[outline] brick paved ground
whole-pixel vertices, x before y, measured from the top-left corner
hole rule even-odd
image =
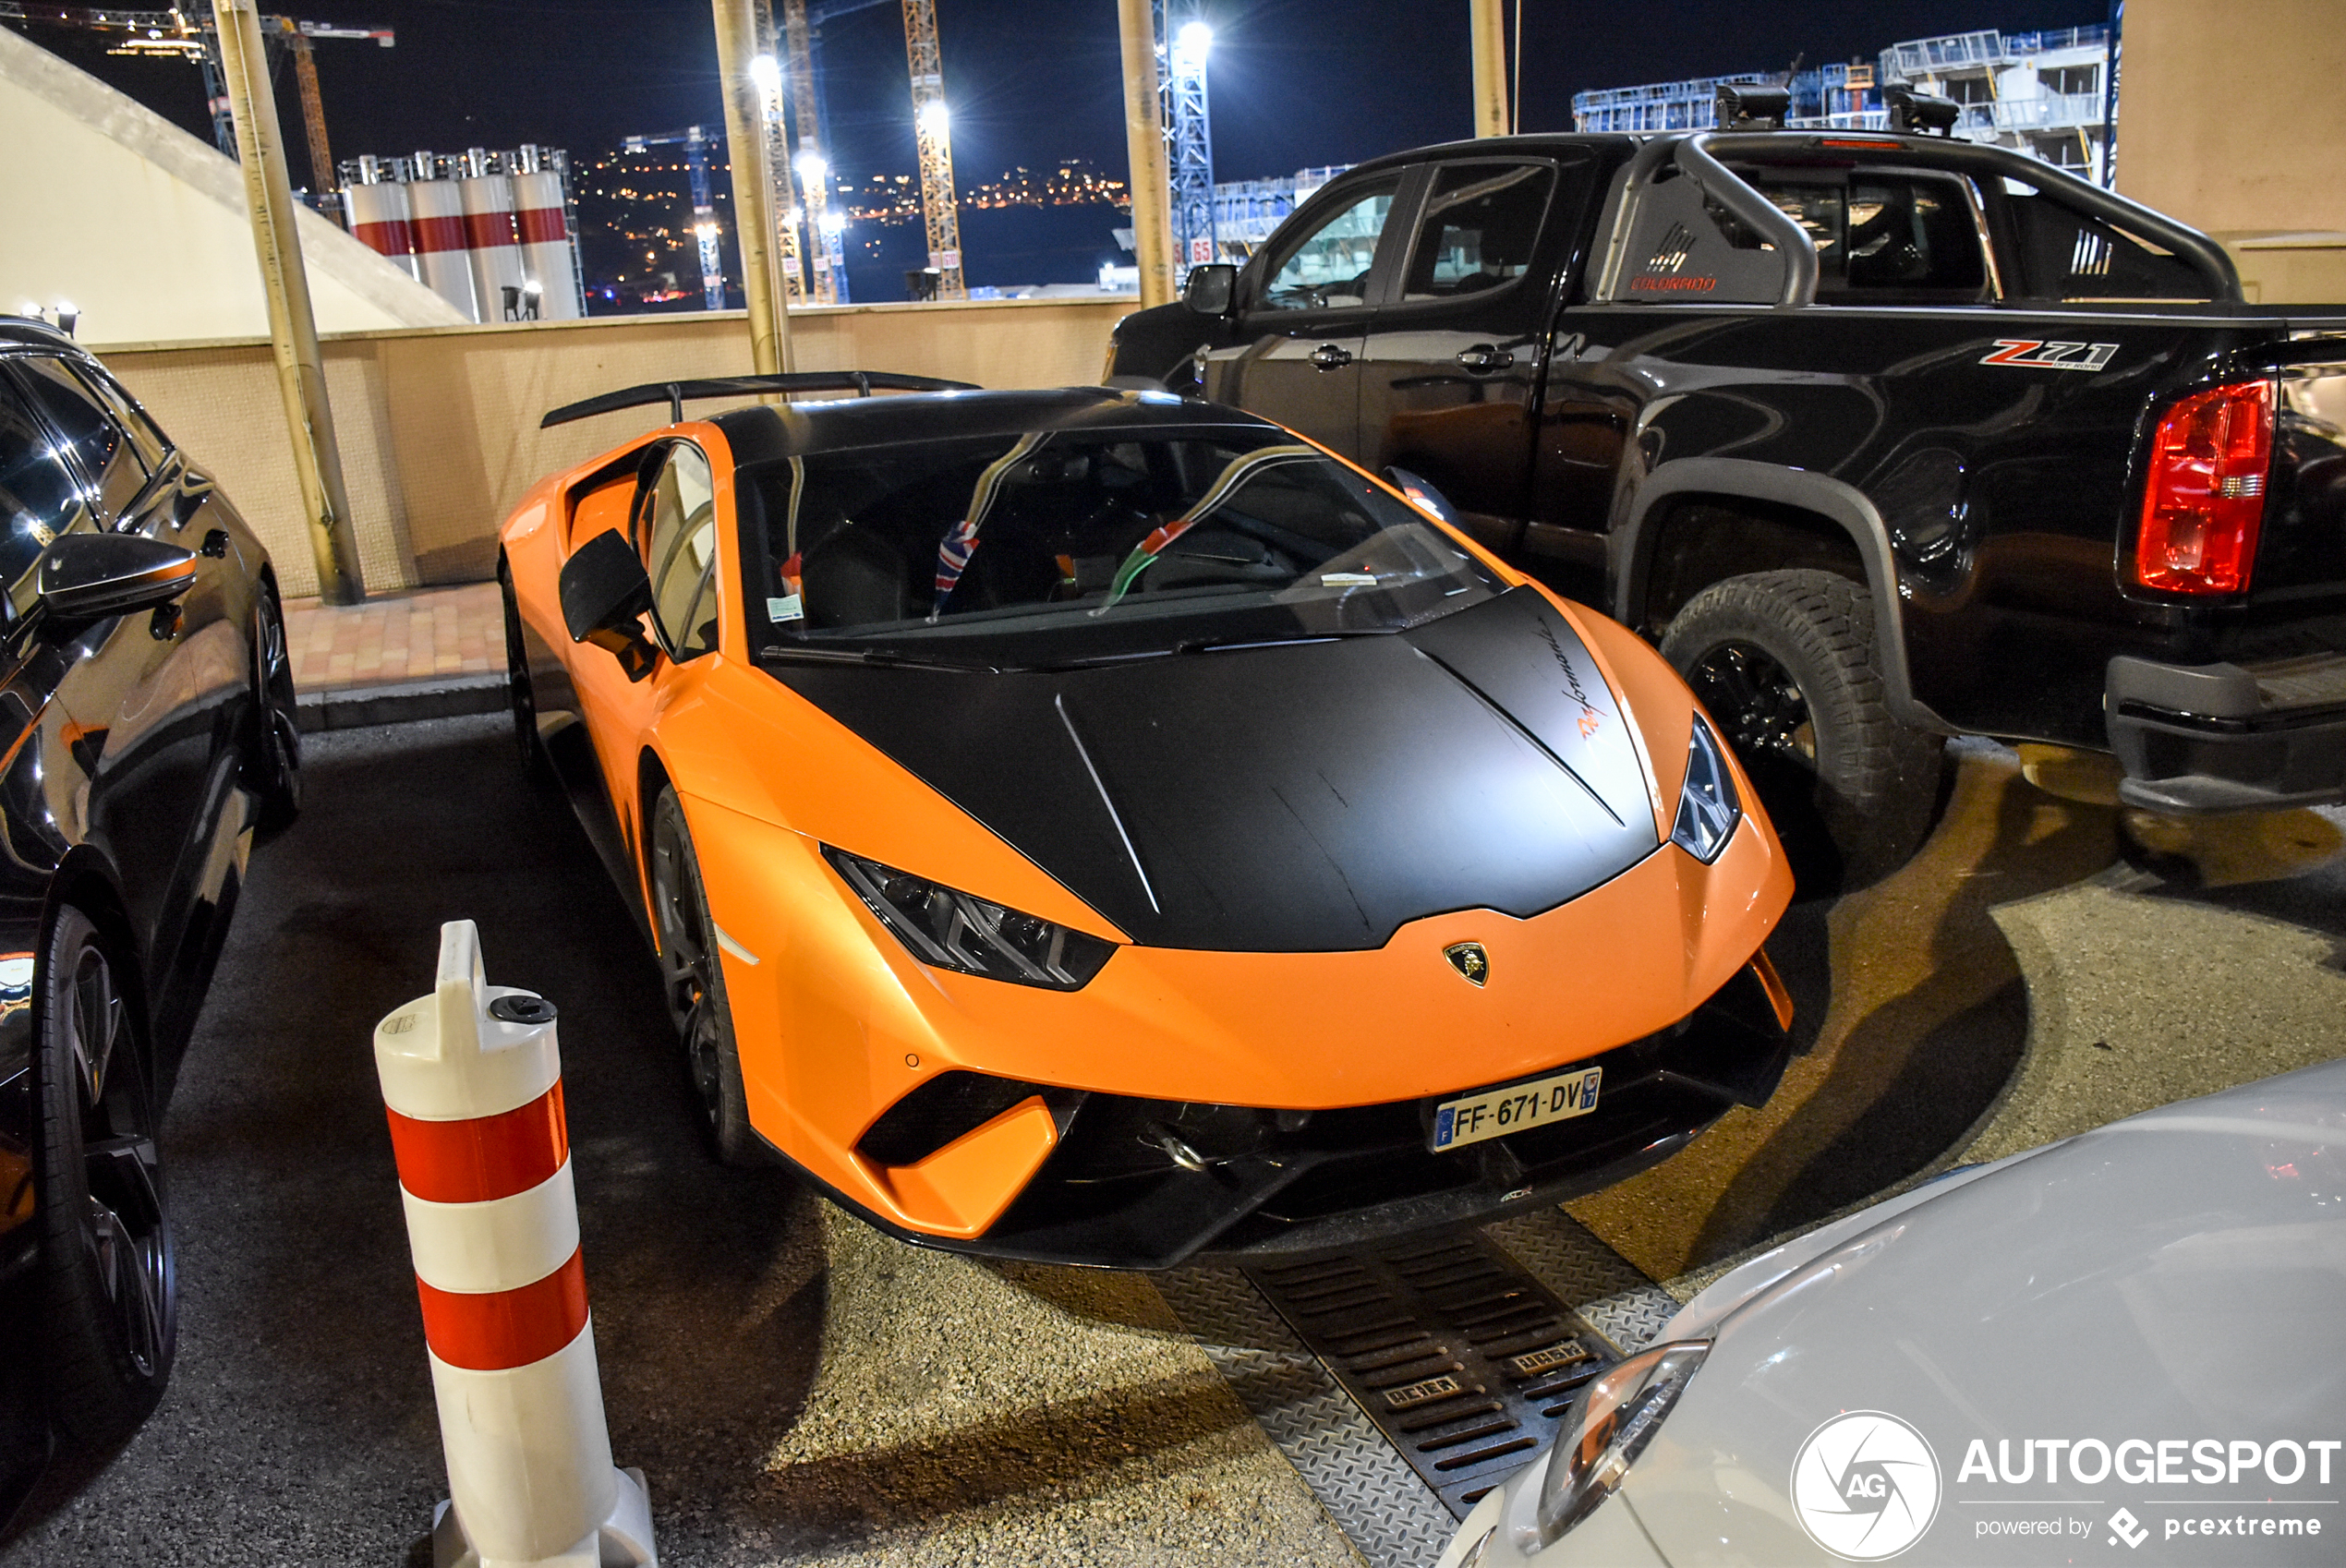
[[[327,607],[316,598],[288,600],[285,615],[296,689],[307,694],[331,689],[389,685],[437,676],[494,672],[505,668],[500,593],[493,582],[372,597],[355,608]]]

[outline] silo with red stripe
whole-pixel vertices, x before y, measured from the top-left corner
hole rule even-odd
[[[643,1474],[615,1469],[610,1450],[583,1269],[552,1004],[533,994],[487,983],[473,922],[443,924],[436,990],[386,1017],[375,1031],[375,1052],[399,1176],[451,1489],[433,1526],[436,1562],[475,1560],[518,1567],[541,1563],[657,1564]]]
[[[398,161],[364,155],[343,165],[343,197],[348,226],[355,236],[421,282],[406,187],[396,167]]]
[[[464,212],[470,269],[480,307],[479,319],[488,321],[521,319],[525,276],[519,239],[515,227],[513,178],[502,168],[502,156],[476,147],[464,153],[458,187]]]
[[[413,153],[411,180],[406,187],[415,247],[421,280],[471,320],[486,320],[473,280],[463,203],[456,179],[444,177],[448,162],[427,151]]]
[[[512,177],[515,223],[520,239],[526,288],[535,285],[538,316],[550,320],[574,320],[583,314],[582,299],[569,229],[563,172],[541,148],[525,143],[516,151]]]

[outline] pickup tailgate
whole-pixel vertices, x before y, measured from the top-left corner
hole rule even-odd
[[[2269,344],[2264,359],[2278,371],[2279,394],[2269,494],[2250,591],[2251,603],[2268,612],[2288,604],[2308,610],[2346,606],[2346,313],[2312,319],[2292,319],[2285,336]]]

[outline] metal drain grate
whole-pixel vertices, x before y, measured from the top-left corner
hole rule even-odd
[[[1577,1389],[1618,1358],[1613,1347],[1585,1326],[1554,1295],[1479,1231],[1459,1236],[1416,1239],[1376,1248],[1248,1266],[1245,1272],[1405,1459],[1458,1518],[1547,1441]]]

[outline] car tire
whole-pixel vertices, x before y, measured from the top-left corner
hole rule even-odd
[[[663,787],[655,806],[650,838],[652,911],[664,997],[682,1043],[688,1077],[712,1148],[723,1164],[755,1167],[770,1163],[766,1145],[751,1126],[722,969],[702,877],[680,800],[672,787]]]
[[[530,676],[526,640],[513,585],[510,563],[501,552],[498,568],[507,663],[509,702],[517,749],[526,777],[540,785],[551,782],[554,774],[538,727],[533,686]]]
[[[1935,811],[1944,744],[1941,736],[1900,722],[1889,710],[1870,596],[1864,585],[1823,571],[1781,570],[1728,578],[1693,596],[1672,621],[1660,649],[1702,701],[1747,772],[1784,842],[1803,896],[1854,890],[1887,875],[1911,858],[1929,832]]]
[[[95,922],[69,904],[59,911],[33,972],[35,1141],[33,1164],[41,1226],[38,1262],[44,1374],[53,1417],[69,1441],[84,1448],[101,1448],[127,1436],[154,1407],[167,1381],[175,1348],[175,1291],[167,1209],[156,1140],[157,1122],[128,989],[130,977]]]
[[[292,824],[303,803],[297,702],[284,619],[274,583],[262,579],[254,611],[254,728],[247,771],[248,786],[257,798],[256,826],[264,834],[274,834]]]

